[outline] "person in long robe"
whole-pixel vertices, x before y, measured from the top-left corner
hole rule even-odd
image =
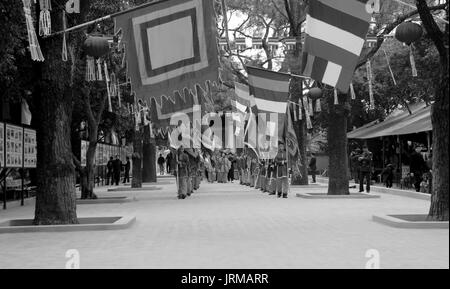
[[[177,167],[178,165],[177,171],[178,169],[178,198],[180,199],[184,199],[187,197],[188,191],[189,169],[189,157],[187,153],[183,150],[185,149],[181,145],[178,151],[178,156],[177,158],[178,162]]]
[[[289,186],[288,179],[287,156],[284,143],[280,142],[279,146],[279,150],[275,160],[277,167],[277,194],[279,198],[284,197],[282,198],[287,198],[288,196],[288,192]]]

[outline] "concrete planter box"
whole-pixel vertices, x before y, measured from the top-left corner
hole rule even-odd
[[[326,193],[308,193],[304,192],[306,193],[297,193],[296,196],[301,198],[310,199],[377,199],[381,197],[378,195],[369,194],[365,193],[358,193],[347,195],[329,195]]]
[[[313,184],[305,185],[292,185],[289,187],[294,188],[303,188],[307,189],[312,188],[326,188],[326,186],[321,185],[317,183]]]
[[[117,217],[98,217],[78,218],[80,224],[72,225],[49,225],[35,226],[32,219],[25,219],[11,220],[1,223],[0,224],[0,234],[5,233],[20,233],[43,232],[63,232],[86,231],[115,230],[126,229],[133,225],[137,218],[133,216],[119,216]]]
[[[156,187],[152,186],[154,187],[144,187],[140,188],[122,187],[118,188],[108,189],[108,192],[130,192],[143,191],[147,191],[162,190],[162,188],[160,187]]]
[[[431,201],[431,195],[417,192],[409,190],[403,190],[395,188],[389,188],[381,187],[376,185],[372,185],[374,186],[371,186],[371,192],[387,194],[411,198],[425,200]],[[318,177],[317,182],[318,182],[324,185],[328,185],[328,178]],[[355,184],[351,182],[350,186],[356,186],[357,189],[359,185]]]
[[[434,221],[426,221],[428,215],[414,214],[409,215],[373,215],[373,221],[386,225],[393,227],[399,228],[418,229],[449,229],[449,221],[444,222]]]
[[[122,197],[100,197],[96,199],[77,199],[77,205],[90,204],[110,204],[125,203],[130,202],[133,200],[129,197],[124,196]]]

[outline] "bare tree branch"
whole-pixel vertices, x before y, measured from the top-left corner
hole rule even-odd
[[[356,69],[364,65],[367,61],[369,59],[375,55],[381,47],[384,41],[384,36],[389,34],[391,32],[399,25],[409,18],[419,13],[417,9],[415,10],[397,17],[394,21],[388,24],[384,29],[382,33],[377,36],[377,42],[375,46],[365,55],[361,57],[356,67]],[[448,4],[442,4],[440,5],[434,6],[429,8],[430,11],[440,10],[445,8]]]

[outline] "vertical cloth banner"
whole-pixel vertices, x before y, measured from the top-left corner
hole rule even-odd
[[[250,91],[250,95],[254,96],[258,114],[265,113],[268,120],[271,113],[278,113],[278,135],[279,139],[282,139],[287,108],[287,103],[289,94],[290,80],[291,76],[288,74],[280,73],[266,70],[252,67],[247,67]]]
[[[152,122],[165,121],[169,120],[172,114],[178,112],[188,113],[192,111],[194,105],[202,103],[198,95],[200,91],[204,92],[209,89],[211,83],[216,83],[219,79],[219,63],[214,5],[214,1],[208,0],[170,0],[156,2],[115,16],[115,32],[122,32],[122,42],[125,46],[128,71],[128,75],[131,79],[132,89],[138,98],[150,103],[152,108]],[[201,97],[206,97],[207,93],[203,93]]]
[[[305,41],[303,48],[303,75],[332,86],[338,89],[343,93],[347,93],[355,69],[363,47],[371,18],[372,10],[369,5],[372,0],[347,0],[343,1],[327,0],[309,0],[309,9],[306,16]]]
[[[294,129],[292,120],[291,116],[292,112],[290,106],[288,106],[288,113],[286,117],[286,128],[284,132],[285,136],[287,151],[289,153],[288,162],[288,167],[292,169],[293,175],[297,176],[302,174],[300,170],[301,162],[297,136]]]

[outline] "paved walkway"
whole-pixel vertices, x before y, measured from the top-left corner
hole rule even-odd
[[[365,268],[368,259],[365,255],[368,250],[375,249],[380,253],[380,268],[449,268],[449,230],[437,230],[396,229],[373,222],[371,218],[373,214],[392,213],[428,213],[428,201],[384,194],[381,199],[355,200],[312,200],[296,198],[293,191],[289,199],[278,199],[237,184],[203,184],[200,190],[187,200],[175,199],[175,183],[167,184],[169,180],[163,178],[160,191],[107,193],[105,188],[98,188],[99,196],[124,195],[135,195],[138,201],[124,204],[80,205],[78,209],[78,217],[136,215],[137,221],[130,229],[117,231],[0,234],[0,268],[64,268],[66,263],[65,252],[70,249],[77,249],[80,253],[81,268],[327,268]],[[34,208],[29,206],[0,212],[0,222],[16,218],[32,218]]]

